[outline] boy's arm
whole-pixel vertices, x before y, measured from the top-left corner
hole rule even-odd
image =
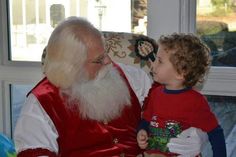
[[[213,152],[213,157],[226,157],[226,147],[225,140],[223,132],[223,130],[219,124],[217,127],[208,133],[207,132],[209,140],[211,144]]]
[[[149,126],[149,122],[144,119],[143,118],[140,122],[140,123],[137,129],[137,140],[138,144],[141,149],[145,149],[148,145],[148,141],[147,143],[148,138]]]

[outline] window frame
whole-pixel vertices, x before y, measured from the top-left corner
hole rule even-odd
[[[201,91],[205,94],[208,95],[212,95],[231,96],[236,96],[236,67],[225,67],[215,66],[211,66],[209,73],[203,87]],[[196,9],[197,5],[196,0],[190,0],[190,7],[192,12],[194,9],[194,13],[190,14],[191,15],[189,18],[196,19]],[[196,20],[194,20],[194,24],[195,23],[192,27],[194,27],[194,33],[196,33]],[[181,0],[183,1],[185,0]]]
[[[2,108],[2,116],[4,121],[3,122],[3,132],[7,134],[7,136],[9,136],[10,137],[12,132],[11,129],[11,106],[9,105],[10,103],[9,94],[7,93],[10,93],[10,88],[7,87],[8,84],[7,81],[3,81],[3,90],[4,88],[3,97],[3,103],[4,101]]]

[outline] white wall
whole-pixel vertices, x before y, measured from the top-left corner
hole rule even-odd
[[[191,32],[195,32],[195,27],[196,23],[195,19],[196,15],[196,0],[148,0],[148,20],[147,35],[155,39],[159,39],[160,35],[173,33],[174,32],[181,32],[186,33]]]
[[[179,19],[180,21],[180,13],[179,4],[180,0],[148,0],[148,20],[147,35],[155,39],[158,39],[159,36],[163,34],[168,34],[174,32],[179,32],[180,30]]]

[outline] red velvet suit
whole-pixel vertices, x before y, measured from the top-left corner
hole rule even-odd
[[[133,157],[140,153],[140,150],[137,144],[136,139],[136,130],[140,117],[141,108],[138,100],[134,92],[131,88],[124,74],[121,69],[117,66],[118,70],[125,80],[130,91],[132,106],[123,108],[122,114],[119,118],[115,119],[110,122],[106,124],[92,120],[87,120],[80,118],[79,113],[77,108],[68,108],[68,106],[65,102],[65,99],[60,98],[59,90],[53,85],[45,78],[31,91],[37,98],[42,106],[53,122],[57,130],[59,136],[57,140],[59,148],[58,156],[63,157],[119,157],[117,156]],[[34,149],[32,150],[26,150],[20,153],[23,156],[28,153],[35,154],[53,156],[49,150],[41,149]],[[44,151],[48,153],[40,153]]]

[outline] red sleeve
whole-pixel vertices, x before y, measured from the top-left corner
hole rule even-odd
[[[192,118],[193,126],[201,129],[206,132],[209,132],[216,128],[218,126],[218,122],[216,117],[212,111],[211,110],[206,99],[203,95],[199,95],[197,98],[197,103],[195,104],[196,106],[194,108],[196,107],[196,110],[193,110],[193,114]]]
[[[150,122],[151,118],[152,118],[151,115],[152,117],[153,105],[151,105],[155,103],[152,102],[152,97],[154,89],[155,89],[160,86],[160,84],[156,82],[155,81],[152,85],[152,87],[151,87],[147,96],[144,101],[143,107],[142,110],[143,111],[142,114],[142,119],[144,119],[149,122]]]
[[[54,152],[48,151],[50,150],[39,148],[35,148],[37,149],[29,149],[22,151],[16,155],[18,156],[16,157],[35,157],[42,156],[53,157],[57,157],[56,153]]]

